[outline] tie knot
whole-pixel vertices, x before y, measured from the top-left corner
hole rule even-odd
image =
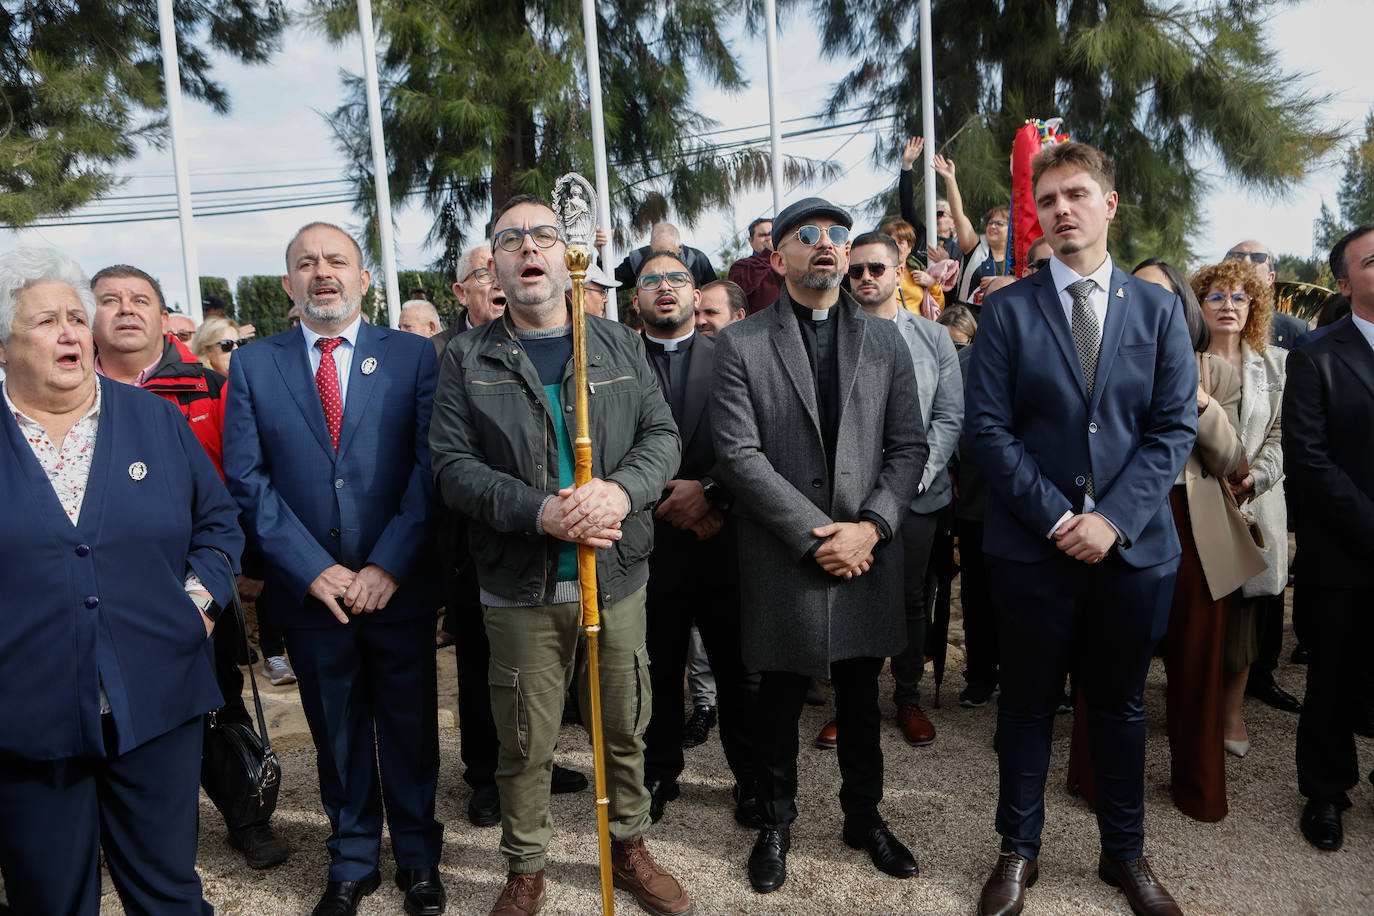
[[[1082,279],[1070,284],[1067,288],[1072,298],[1075,303],[1087,303],[1096,284],[1092,280],[1086,279]]]
[[[325,338],[321,337],[316,340],[315,345],[323,354],[328,355],[344,342],[344,338],[338,337]]]

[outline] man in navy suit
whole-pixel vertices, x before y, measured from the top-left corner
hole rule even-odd
[[[997,736],[1001,782],[995,827],[1002,836],[1001,855],[979,898],[980,914],[1019,914],[1027,887],[1035,880],[1044,816],[1044,790],[1055,709],[1068,670],[1086,697],[1091,755],[1099,789],[1100,878],[1124,890],[1136,914],[1177,914],[1178,906],[1154,877],[1143,855],[1144,682],[1154,647],[1165,631],[1180,550],[1166,498],[1195,440],[1197,373],[1178,298],[1116,269],[1107,252],[1107,231],[1117,207],[1112,166],[1103,153],[1083,143],[1046,148],[1033,162],[1033,191],[1040,224],[1052,251],[1049,268],[990,296],[984,306],[968,376],[965,426],[968,450],[989,481],[984,547],[1001,645],[1028,648],[1003,655]]]
[[[284,287],[302,313],[302,325],[240,352],[231,365],[223,468],[249,534],[259,544],[270,572],[259,611],[283,630],[299,680],[303,708],[317,749],[321,797],[333,829],[327,843],[331,859],[327,886],[315,916],[352,915],[361,897],[376,889],[384,801],[405,909],[413,916],[442,913],[446,900],[437,870],[443,829],[434,817],[438,756],[433,616],[439,603],[431,536],[436,513],[428,450],[429,420],[438,375],[434,345],[420,336],[375,327],[361,320],[361,302],[370,282],[357,242],[332,224],[311,223],[300,230],[287,248]]]

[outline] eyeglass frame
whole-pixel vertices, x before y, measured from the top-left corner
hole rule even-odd
[[[834,224],[824,228],[813,224],[812,223],[796,227],[789,237],[794,237],[805,246],[810,248],[818,246],[822,233],[828,238],[832,246],[840,247],[848,243],[850,235],[850,230],[842,225]],[[807,243],[800,233],[806,230],[815,230],[817,236],[813,242]],[[843,236],[838,240],[834,237],[837,231]]]
[[[1244,260],[1256,264],[1265,264],[1270,262],[1274,256],[1267,252],[1254,252],[1228,251],[1224,257],[1227,260]]]
[[[686,271],[670,271],[661,273],[645,273],[636,280],[636,288],[646,292],[651,292],[661,289],[666,281],[669,290],[681,289],[693,283],[693,279],[690,273]],[[657,282],[650,286],[645,285],[644,281],[649,278],[657,278]],[[681,277],[681,282],[675,284],[671,281],[673,277]]]
[[[481,274],[485,274],[485,280],[480,276],[476,276],[476,282],[480,285],[489,285],[494,282],[494,275],[491,270],[485,267],[478,267],[470,271],[458,280],[459,284],[465,282],[476,275]],[[523,234],[521,240],[523,243]]]
[[[529,228],[515,227],[508,227],[493,234],[492,240],[493,246],[507,252],[516,252],[523,246],[524,237],[528,235],[535,247],[545,250],[554,246],[562,239],[562,234],[556,226],[541,224]],[[521,233],[513,248],[504,245],[498,240],[503,236],[507,236],[512,232]],[[535,235],[536,231],[545,229],[552,230],[554,234],[553,238],[545,244],[541,244],[539,240]]]
[[[227,354],[231,353],[236,348],[245,345],[248,341],[241,338],[237,339],[222,339],[218,341],[211,342],[208,346],[218,347],[221,353]]]
[[[846,272],[851,281],[860,281],[866,272],[876,280],[880,279],[888,270],[894,269],[896,265],[891,265],[881,262],[851,262]]]
[[[1223,304],[1229,303],[1235,308],[1244,307],[1248,309],[1255,299],[1247,293],[1241,292],[1228,295],[1221,293],[1210,293],[1201,299],[1203,303],[1214,309],[1220,309]]]

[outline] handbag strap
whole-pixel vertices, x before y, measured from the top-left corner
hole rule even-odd
[[[248,677],[252,690],[256,713],[265,756],[270,756],[272,752],[262,703],[251,660],[252,653],[246,629],[246,621],[237,584],[237,578],[234,573],[232,562],[226,553],[216,547],[208,546],[209,550],[220,556],[224,561],[230,573],[231,599],[230,609],[236,620],[245,650],[245,657],[249,659],[248,670]]]

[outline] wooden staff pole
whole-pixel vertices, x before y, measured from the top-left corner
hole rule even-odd
[[[595,548],[579,544],[577,550],[581,619],[586,639],[590,717],[589,728],[592,743],[603,913],[607,916],[614,914],[614,902],[610,850],[609,817],[599,672],[599,638],[600,628]],[[568,245],[566,259],[572,283],[572,319],[574,352],[576,437],[574,441],[575,485],[581,487],[592,479],[592,456],[590,440],[584,295],[585,274],[590,262],[590,251],[582,245]]]

